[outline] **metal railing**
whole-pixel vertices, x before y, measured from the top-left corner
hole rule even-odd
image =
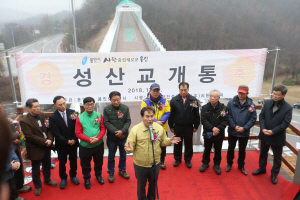
[[[166,51],[166,50],[147,25],[142,19],[142,18],[138,16],[135,12],[132,12],[132,14],[135,20],[138,25],[141,32],[150,51]]]

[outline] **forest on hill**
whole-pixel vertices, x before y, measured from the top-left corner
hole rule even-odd
[[[279,56],[279,69],[276,74],[291,74],[292,77],[299,79],[300,69],[300,1],[296,0],[212,0],[208,1],[202,0],[138,0],[134,1],[141,6],[143,10],[143,19],[168,51],[177,50],[208,50],[231,49],[243,49],[262,48],[275,49],[275,46],[280,47]],[[275,52],[268,53],[265,74],[265,78],[269,78],[272,76],[275,57]]]

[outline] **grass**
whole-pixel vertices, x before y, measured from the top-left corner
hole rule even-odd
[[[293,103],[300,102],[300,85],[296,85],[294,86],[287,86],[288,90],[288,92],[286,95],[285,99],[288,103],[292,105]],[[265,94],[269,94],[271,89],[272,82],[272,78],[265,81],[263,83],[261,94],[264,94],[260,97],[251,98],[255,101],[260,100],[258,99],[262,99],[265,97],[270,97],[270,95],[265,95]],[[277,76],[275,82],[274,86],[281,84],[283,83],[281,82],[287,78],[284,76]]]

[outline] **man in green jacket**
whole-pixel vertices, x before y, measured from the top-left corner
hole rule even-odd
[[[119,156],[120,154],[118,169],[119,167],[119,173],[124,179],[129,179],[130,177],[126,172],[126,153],[124,149],[124,146],[127,139],[128,134],[128,130],[130,126],[131,122],[130,114],[128,106],[121,104],[121,95],[118,91],[114,91],[109,94],[110,101],[112,103],[104,108],[104,124],[107,130],[107,146],[109,151],[108,156],[108,172],[109,176],[108,179],[110,183],[114,183],[115,160],[115,156],[118,146],[119,148]]]
[[[77,117],[75,127],[75,133],[77,138],[80,139],[79,152],[80,159],[81,163],[83,177],[85,181],[85,188],[90,190],[91,186],[90,182],[91,174],[90,176],[91,168],[91,161],[93,157],[94,163],[94,167],[95,175],[99,183],[102,185],[105,183],[101,175],[102,171],[103,160],[104,148],[103,137],[106,131],[103,120],[103,116],[98,112],[94,111],[94,107],[95,101],[92,97],[86,97],[83,101],[84,106],[85,110],[82,114]]]

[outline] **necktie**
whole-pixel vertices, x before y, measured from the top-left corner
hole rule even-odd
[[[68,127],[67,120],[64,112],[63,115],[63,119],[67,127]]]
[[[273,113],[276,112],[277,108],[278,110],[277,102],[275,102],[273,106]]]
[[[186,98],[183,98],[183,104],[185,104]]]

